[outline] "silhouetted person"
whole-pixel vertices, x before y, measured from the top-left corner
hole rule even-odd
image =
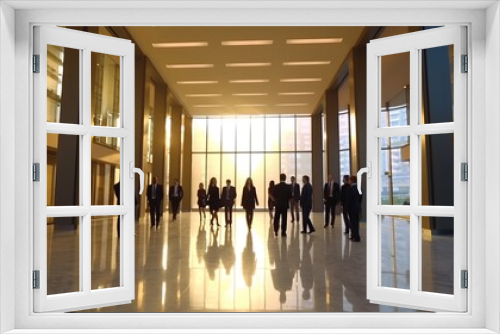
[[[155,225],[158,230],[159,226],[160,217],[162,210],[162,201],[164,196],[163,193],[163,186],[157,182],[157,178],[155,175],[152,180],[152,184],[148,186],[147,193],[147,199],[149,204],[150,210],[150,215],[151,227],[155,227]]]
[[[244,249],[242,253],[242,273],[247,287],[252,287],[252,280],[256,270],[256,255],[253,249],[253,241],[250,229],[247,233],[246,244]]]
[[[300,221],[299,210],[300,192],[300,187],[296,180],[295,176],[291,176],[290,181],[291,179],[291,184],[290,184],[292,195],[290,202],[291,220],[292,224],[295,220],[298,222]]]
[[[174,181],[174,185],[170,186],[169,191],[169,199],[171,203],[172,207],[173,220],[175,221],[179,210],[180,203],[183,197],[183,191],[182,187],[179,183],[179,179],[175,179]]]
[[[203,258],[206,251],[207,244],[206,235],[205,224],[199,224],[199,229],[198,231],[196,244],[197,248],[198,263],[200,263]]]
[[[343,178],[343,185],[341,186],[340,197],[340,202],[342,206],[342,212],[344,223],[345,228],[344,230],[344,234],[349,234],[350,230],[349,215],[347,210],[346,201],[347,193],[350,186],[349,185],[349,175],[344,175]]]
[[[282,242],[280,247],[277,241],[275,241],[272,250],[275,254],[275,268],[271,270],[271,274],[274,287],[280,293],[279,300],[281,304],[286,304],[286,292],[292,289],[294,273],[290,268],[288,260],[287,247],[286,242]]]
[[[326,227],[330,224],[333,228],[335,224],[335,209],[339,199],[339,184],[333,180],[332,175],[328,175],[328,182],[324,186],[324,194],[325,216],[325,222],[324,227]]]
[[[354,176],[350,176],[349,182],[350,186],[347,193],[346,201],[347,209],[349,216],[351,232],[351,241],[357,242],[361,241],[359,233],[359,215],[361,211],[361,205],[362,197],[359,193],[357,187],[357,177],[353,175]]]
[[[213,225],[213,221],[216,220],[217,226],[220,226],[218,220],[218,213],[220,206],[220,199],[219,195],[220,195],[219,189],[217,186],[217,181],[215,177],[212,177],[210,181],[210,182],[207,194],[207,203],[208,203],[211,215],[210,225]]]
[[[274,212],[275,200],[273,194],[275,183],[274,181],[270,181],[269,183],[268,192],[268,206],[269,216],[271,220],[274,218]]]
[[[304,289],[302,295],[303,300],[309,300],[311,296],[311,290],[313,286],[314,279],[314,275],[311,254],[310,254],[314,238],[310,238],[307,241],[305,236],[303,240],[302,257],[300,269],[300,277],[303,289]]]
[[[234,247],[232,243],[232,237],[230,228],[225,230],[224,239],[224,245],[220,247],[220,255],[221,261],[226,271],[226,274],[229,275],[232,267],[234,266],[236,259],[235,251]]]
[[[200,223],[202,219],[206,219],[206,212],[205,212],[207,204],[207,193],[205,189],[204,188],[204,184],[200,182],[199,187],[199,188],[197,192],[197,196],[198,200],[197,202],[199,210],[200,219]]]
[[[220,251],[218,243],[218,234],[219,228],[214,231],[212,227],[210,235],[210,243],[205,254],[205,266],[207,270],[210,280],[215,280],[215,270],[218,268],[220,259]]]
[[[255,207],[259,205],[259,204],[256,192],[256,188],[254,187],[252,179],[249,177],[246,181],[245,185],[242,191],[242,199],[241,204],[245,211],[246,215],[246,219],[248,228],[252,228],[251,227],[253,220],[254,213]]]
[[[286,175],[281,173],[280,178],[280,183],[275,186],[273,192],[273,196],[275,199],[275,206],[274,229],[275,237],[277,237],[280,226],[280,217],[281,219],[281,236],[286,238],[287,226],[287,213],[289,206],[289,202],[291,198],[291,187],[285,183],[286,179]]]
[[[225,226],[231,226],[232,222],[232,213],[233,207],[235,203],[235,200],[237,196],[235,187],[231,186],[231,182],[228,178],[228,180],[226,180],[226,186],[223,188],[221,198],[220,197],[221,203],[225,209]]]
[[[313,189],[311,183],[310,185],[310,180],[309,176],[305,175],[302,179],[303,183],[302,193],[300,199],[300,205],[302,209],[303,221],[303,227],[301,233],[312,233],[316,231],[310,219],[310,215],[312,208],[312,199]]]
[[[115,195],[117,199],[117,205],[120,205],[120,182],[119,182],[115,184],[114,185],[113,187]],[[120,215],[118,215],[117,222],[117,234],[119,238],[120,236]]]

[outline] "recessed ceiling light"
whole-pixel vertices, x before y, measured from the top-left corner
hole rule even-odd
[[[294,61],[292,62],[283,62],[283,65],[286,66],[303,66],[322,65],[327,65],[331,64],[331,61]]]
[[[229,67],[262,67],[271,66],[271,63],[267,62],[263,62],[259,63],[228,63],[224,66]]]
[[[266,96],[269,94],[267,93],[235,93],[231,95],[235,96]]]
[[[244,79],[242,80],[229,80],[229,83],[266,83],[270,81],[267,79]]]
[[[323,80],[320,78],[289,78],[285,79],[280,79],[280,82],[317,82]]]
[[[216,84],[219,82],[217,81],[177,81],[178,84]]]
[[[276,106],[281,107],[292,107],[305,106],[309,105],[306,103],[283,103],[279,104],[276,104]]]
[[[189,97],[215,97],[222,96],[222,94],[187,94],[184,96]]]
[[[201,104],[199,105],[193,105],[193,107],[200,108],[207,108],[218,107],[222,107],[222,105],[218,104]]]
[[[330,44],[341,43],[343,40],[343,38],[312,38],[310,39],[287,39],[287,44]]]
[[[168,64],[167,63],[166,68],[173,69],[191,69],[208,68],[212,68],[215,66],[212,64]]]
[[[238,107],[263,107],[267,105],[265,104],[238,104],[234,106]]]
[[[313,95],[316,93],[312,92],[281,92],[277,94],[280,95],[287,96],[296,95]]]
[[[266,45],[271,45],[273,44],[273,40],[233,40],[231,41],[221,41],[221,45],[226,46],[247,46]]]
[[[208,42],[168,42],[164,43],[152,43],[153,48],[168,48],[187,47],[203,47],[208,46]]]

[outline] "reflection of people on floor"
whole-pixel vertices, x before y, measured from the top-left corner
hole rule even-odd
[[[302,258],[300,268],[300,277],[303,289],[304,289],[302,295],[303,300],[309,300],[311,296],[311,290],[313,286],[314,275],[311,256],[311,250],[313,243],[314,238],[309,238],[303,235],[303,239]]]
[[[299,238],[300,234],[299,231],[300,229],[298,224],[292,224],[291,229],[291,233],[290,242],[287,253],[289,261],[290,267],[294,275],[297,273],[300,267],[300,243]]]
[[[256,255],[253,249],[253,241],[251,231],[247,232],[246,244],[244,249],[242,253],[242,271],[245,282],[248,288],[252,286],[252,280],[256,270]]]
[[[272,224],[270,224],[268,232],[268,251],[269,263],[272,267],[275,263],[275,253],[273,252],[273,248],[276,241],[275,242],[274,233],[274,229]]]
[[[282,239],[280,243],[277,239],[269,251],[275,253],[275,268],[271,270],[271,274],[274,287],[280,294],[279,298],[280,304],[286,304],[286,292],[292,289],[294,273],[290,268],[287,251],[288,251],[286,242]]]
[[[202,263],[201,262],[205,254],[207,245],[205,224],[200,223],[198,231],[196,245],[197,249],[198,263]]]
[[[213,230],[215,229],[211,228],[210,239],[205,256],[205,264],[210,280],[215,280],[215,270],[218,268],[220,259],[220,251],[218,243],[218,235],[219,229]]]
[[[224,233],[224,245],[220,247],[220,255],[221,261],[224,266],[227,275],[229,275],[232,267],[234,266],[236,259],[236,257],[234,247],[232,243],[232,238],[231,231],[230,229],[226,229]]]

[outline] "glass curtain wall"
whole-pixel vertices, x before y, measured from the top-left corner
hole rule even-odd
[[[349,106],[349,92],[348,77],[346,77],[339,86],[338,91],[338,120],[339,142],[339,167],[340,184],[342,184],[343,175],[351,175],[350,168],[350,129]]]
[[[199,183],[203,182],[206,188],[211,177],[217,177],[218,185],[221,190],[228,178],[236,188],[238,196],[236,204],[239,209],[241,202],[241,192],[248,177],[252,178],[256,189],[261,208],[267,208],[267,189],[270,181],[279,182],[279,173],[286,173],[288,183],[291,175],[296,175],[299,179],[304,175],[309,175],[314,183],[312,172],[312,158],[311,117],[299,115],[285,116],[246,116],[193,118],[193,126],[192,191],[192,203],[195,208],[197,201],[196,195]]]

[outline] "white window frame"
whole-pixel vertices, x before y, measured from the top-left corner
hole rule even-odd
[[[29,2],[4,1],[0,8],[0,64],[2,72],[0,91],[0,125],[3,131],[5,120],[15,125],[15,131],[0,132],[0,178],[3,183],[6,179],[5,172],[9,171],[16,175],[6,182],[15,190],[14,210],[9,209],[6,198],[13,193],[2,185],[0,203],[1,252],[0,291],[2,298],[0,312],[2,330],[17,329],[16,333],[24,333],[23,329],[61,329],[66,334],[77,328],[137,328],[137,324],[143,322],[144,328],[171,328],[163,332],[180,332],[175,328],[193,328],[193,332],[204,332],[209,328],[257,328],[267,328],[276,332],[285,327],[321,332],[336,332],[335,329],[356,326],[360,332],[390,332],[410,332],[409,328],[418,328],[420,332],[451,332],[460,328],[469,333],[488,333],[500,331],[500,294],[498,283],[500,276],[500,264],[497,257],[485,266],[485,254],[500,254],[500,234],[495,219],[486,219],[485,208],[497,218],[500,214],[500,176],[497,170],[500,160],[500,136],[498,132],[500,101],[498,91],[500,87],[500,15],[497,2],[448,2],[444,1],[424,2],[370,2],[370,8],[366,8],[367,2],[336,1],[329,4],[314,1],[286,3],[282,1],[225,3],[221,5],[214,1],[194,4],[187,1],[182,3],[173,2],[161,4],[144,1],[142,6],[151,10],[137,10],[137,4],[130,2],[119,4],[104,1],[70,4],[66,2]],[[31,191],[32,184],[30,180],[32,148],[32,108],[26,96],[31,96],[30,61],[33,24],[56,24],[64,25],[346,25],[433,25],[466,24],[469,29],[469,98],[468,131],[471,135],[468,145],[470,155],[469,180],[468,234],[472,237],[468,245],[469,288],[468,292],[469,308],[466,314],[443,313],[431,314],[348,314],[344,313],[326,314],[121,314],[34,314],[30,284],[32,261],[25,261],[29,256],[32,243],[32,211],[27,209],[24,193]],[[136,9],[96,10],[93,6],[113,8],[126,5]],[[41,10],[61,6],[74,7],[59,10]],[[15,78],[15,97],[7,94],[13,93],[12,82]],[[14,230],[15,245],[8,240]],[[14,11],[10,6],[21,8],[37,8]],[[485,172],[492,172],[485,183]],[[8,137],[14,133],[15,141]],[[3,231],[11,232],[7,237]]]

